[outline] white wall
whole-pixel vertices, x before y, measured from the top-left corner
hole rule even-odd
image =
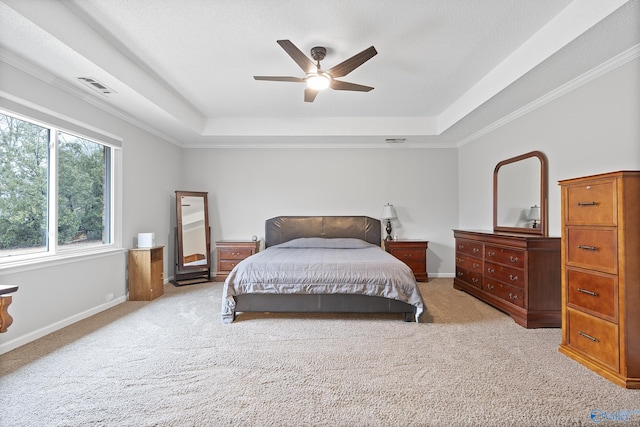
[[[561,221],[559,180],[620,170],[640,170],[640,59],[636,59],[555,100],[464,146],[459,149],[459,195],[460,229],[492,229],[492,185],[493,170],[498,161],[538,149],[546,154],[549,164],[549,236],[560,236]]]
[[[429,241],[428,270],[430,275],[451,275],[454,270],[453,242],[451,229],[457,226],[457,155],[455,149],[419,149],[395,148],[346,148],[186,149],[183,154],[183,182],[187,191],[208,191],[210,224],[212,228],[212,241],[223,239],[249,239],[253,235],[264,238],[264,220],[281,215],[365,215],[380,219],[384,203],[392,203],[396,209],[399,219],[392,224],[400,239],[424,239]]]
[[[138,232],[151,231],[156,233],[156,243],[167,247],[165,251],[165,276],[172,267],[173,246],[171,220],[175,223],[174,191],[179,187],[181,149],[125,121],[107,113],[0,61],[0,91],[35,104],[123,138],[122,247],[128,248],[134,247]],[[102,256],[77,258],[63,262],[42,264],[26,268],[14,269],[0,267],[0,284],[14,284],[20,286],[8,311],[15,320],[7,332],[0,335],[0,354],[124,300],[126,295],[126,251],[120,250]],[[107,304],[108,294],[113,294],[114,300]]]

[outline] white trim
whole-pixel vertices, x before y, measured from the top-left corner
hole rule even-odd
[[[498,120],[469,136],[461,140],[457,143],[457,147],[461,147],[485,135],[490,133],[503,126],[537,109],[554,100],[563,96],[595,79],[600,77],[637,58],[640,57],[640,44],[638,44],[600,65],[579,76],[530,103]]]
[[[126,301],[126,297],[122,296],[114,299],[113,300],[90,309],[49,325],[45,327],[19,337],[4,343],[0,344],[0,354],[6,353],[21,346],[29,343],[77,322],[113,307]]]
[[[38,257],[26,257],[16,261],[0,263],[0,277],[4,275],[17,273],[58,266],[71,263],[121,254],[128,252],[123,248],[116,248],[111,245],[107,248],[103,245],[97,246],[94,250],[72,251],[59,253],[55,255],[46,255]]]

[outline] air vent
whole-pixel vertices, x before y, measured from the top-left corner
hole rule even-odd
[[[400,143],[404,143],[406,140],[406,138],[388,138],[384,140],[386,141],[384,142],[394,144]]]
[[[117,93],[114,90],[94,79],[89,77],[78,77],[78,80],[87,86],[96,91],[106,96],[108,96],[113,93]]]

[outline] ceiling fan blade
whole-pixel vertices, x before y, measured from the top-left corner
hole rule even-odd
[[[368,48],[326,71],[329,74],[334,78],[342,77],[348,74],[355,69],[370,59],[377,54],[376,49],[372,46]]]
[[[305,73],[309,74],[317,71],[317,65],[301,51],[289,40],[277,40],[277,42],[289,55],[300,67]]]
[[[319,91],[307,88],[306,87],[304,94],[304,101],[307,102],[313,102]]]
[[[335,90],[358,91],[365,92],[372,91],[373,87],[356,84],[337,80],[332,80],[330,86],[330,87]]]
[[[307,81],[303,78],[296,77],[280,76],[254,76],[255,81],[256,80],[276,81],[289,82],[304,82]]]

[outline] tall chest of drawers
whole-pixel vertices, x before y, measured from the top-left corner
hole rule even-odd
[[[561,275],[560,238],[524,234],[461,230],[454,230],[456,250],[456,274],[453,288],[464,291],[510,315],[516,323],[526,328],[553,327],[561,327]]]
[[[640,171],[622,171],[560,181],[562,196],[562,215],[563,225],[562,248],[563,315],[561,352],[615,383],[627,388],[640,388]]]

